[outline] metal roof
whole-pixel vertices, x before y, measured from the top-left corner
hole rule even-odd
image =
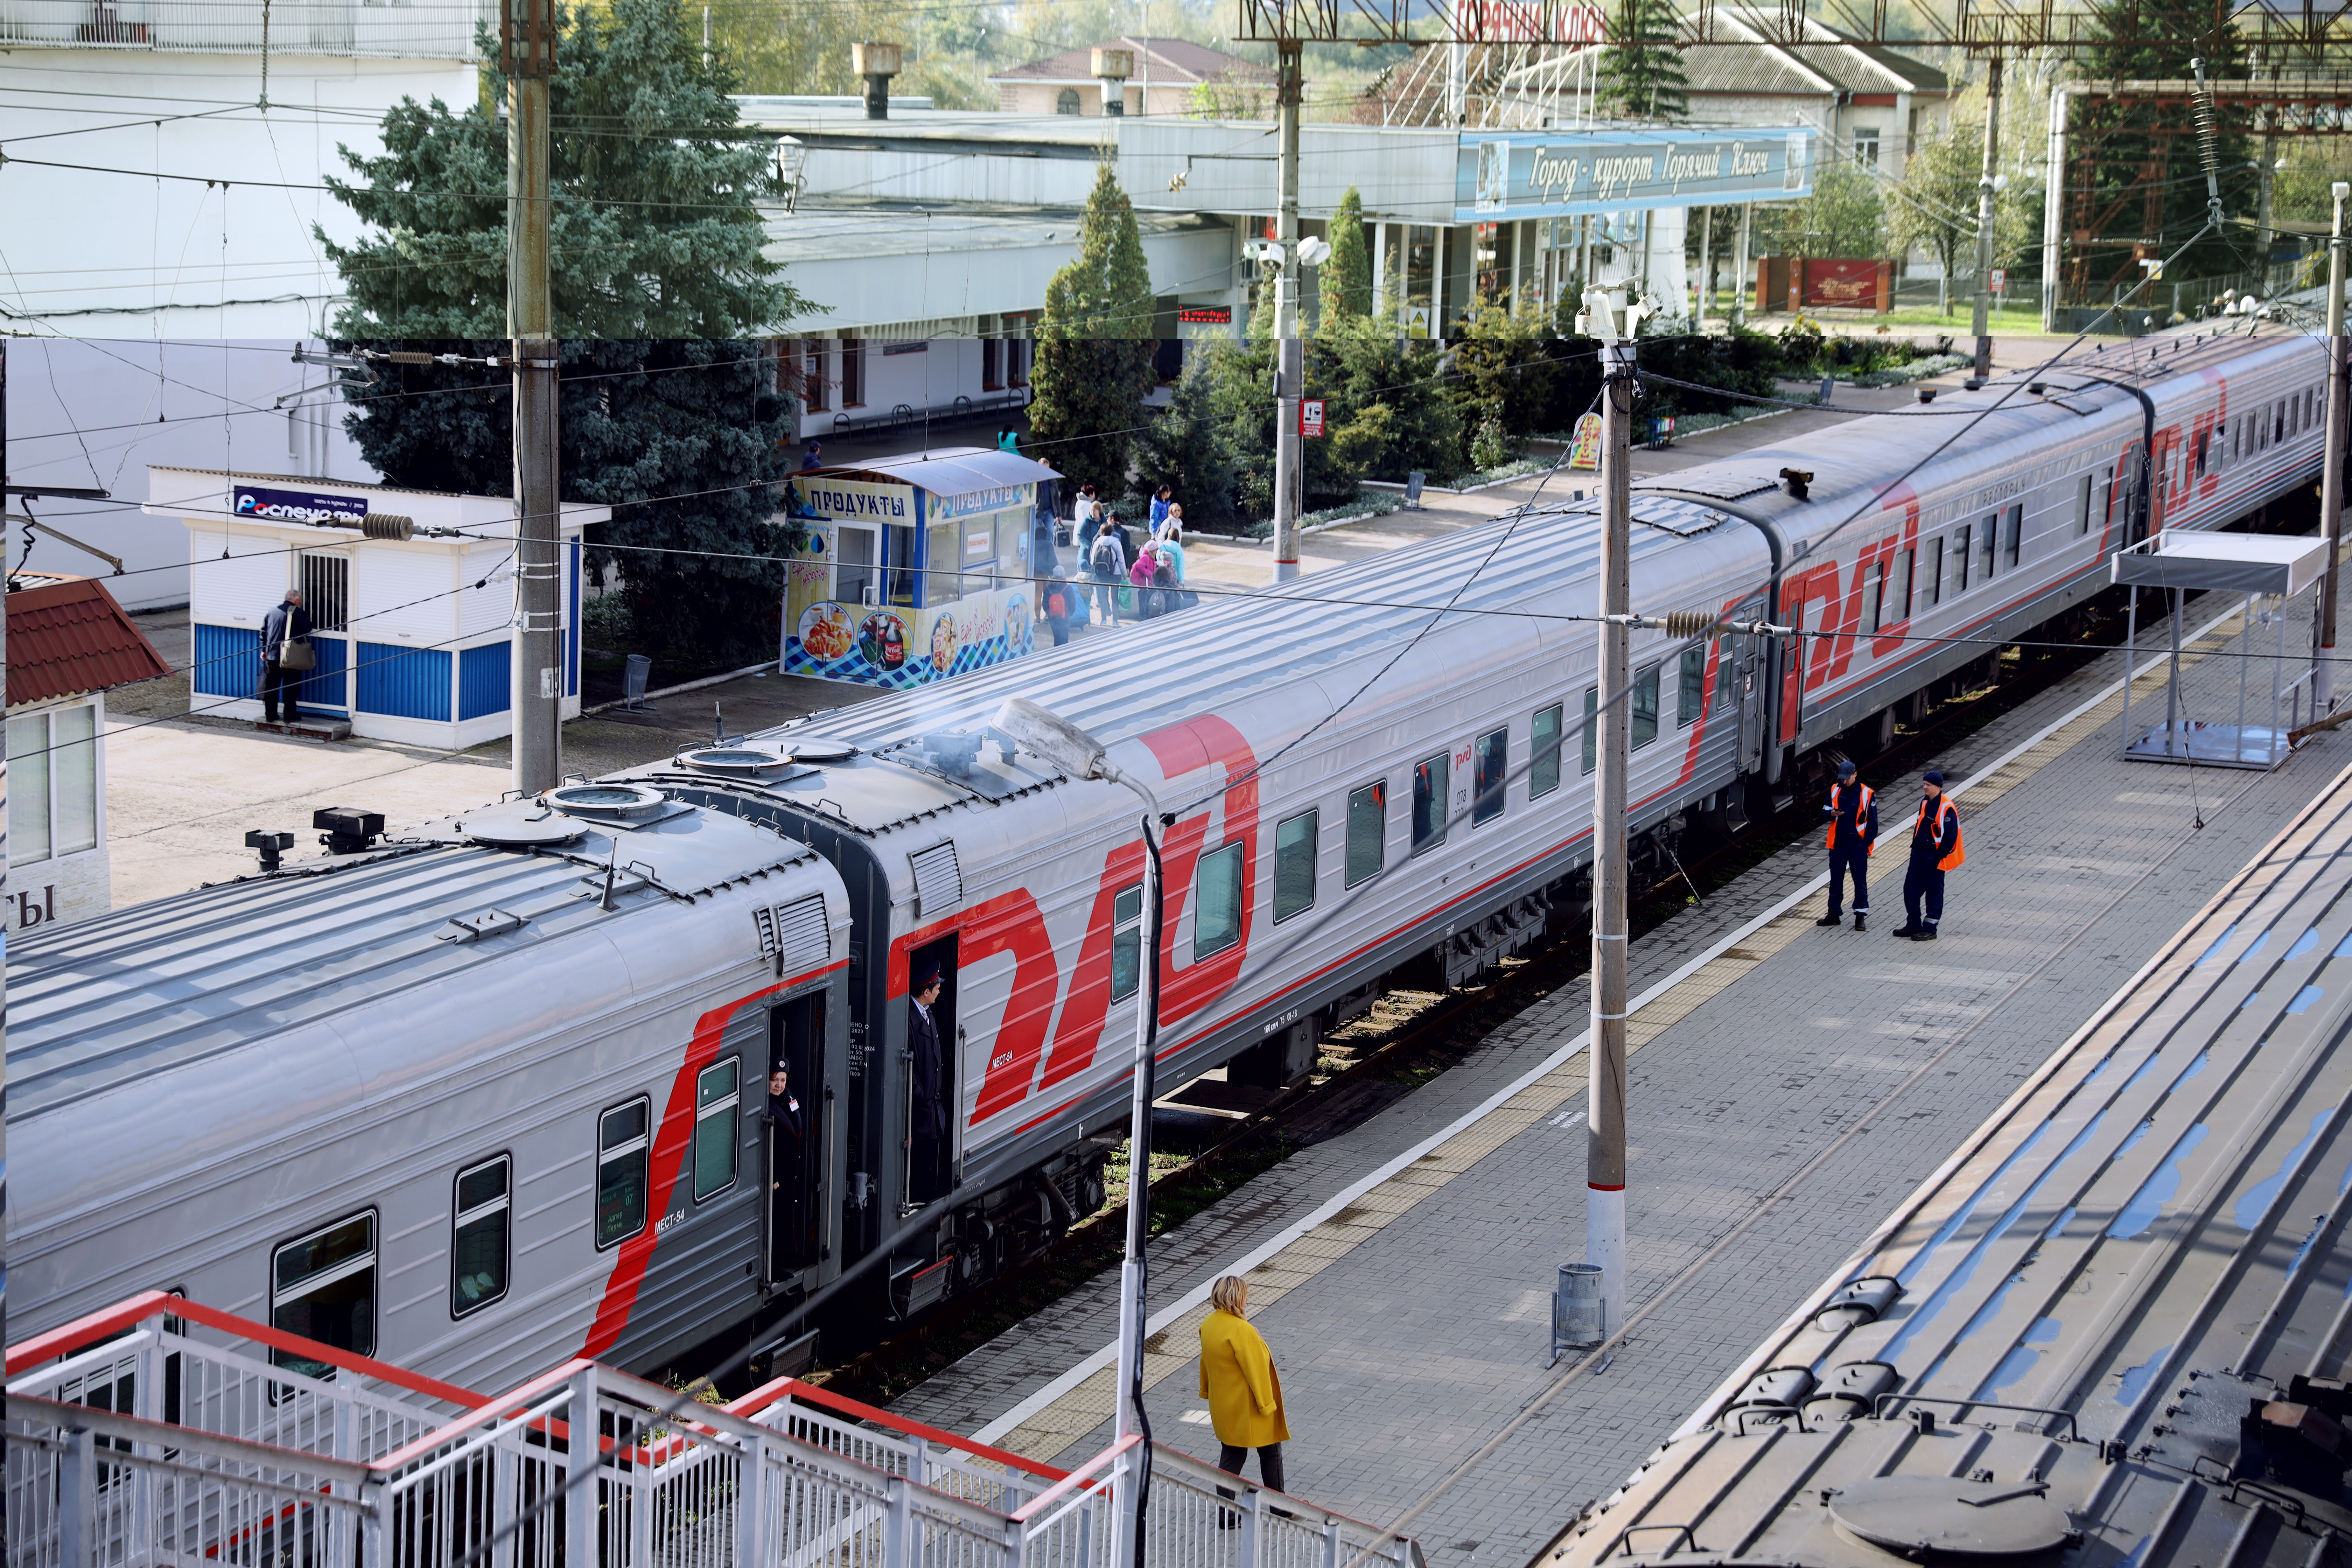
[[[1276,74],[1265,66],[1180,38],[1159,37],[1148,39],[1122,37],[1093,46],[1069,50],[991,76],[991,81],[1095,84],[1098,79],[1092,71],[1091,49],[1095,47],[1129,49],[1136,55],[1135,70],[1127,80],[1139,86],[1145,80],[1147,58],[1154,85],[1180,85],[1214,80],[1274,85]]]
[[[1873,1237],[1852,1269],[1830,1281],[1613,1495],[1538,1561],[1549,1564],[1739,1562],[1827,1568],[1891,1568],[1905,1557],[1977,1558],[2020,1549],[2011,1529],[2054,1521],[2065,1537],[2039,1540],[2052,1568],[2127,1563],[2137,1568],[2307,1563],[2350,1533],[2334,1434],[2352,1412],[2343,1378],[2352,1343],[2352,1250],[2343,1244],[2352,1186],[2352,774],[2301,814]]]
[[[171,668],[100,581],[84,577],[18,579],[38,584],[17,588],[5,595],[7,670],[6,697],[10,708],[117,687],[169,674]]]
[[[1060,478],[1059,470],[1019,455],[981,447],[956,447],[859,462],[856,465],[832,466],[804,471],[843,477],[869,474],[919,487],[930,494],[951,497]]]

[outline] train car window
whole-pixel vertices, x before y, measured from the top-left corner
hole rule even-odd
[[[1999,513],[1984,517],[1977,527],[1981,556],[1980,580],[1990,581],[1996,574],[1999,520]]]
[[[1945,542],[1941,536],[1927,542],[1927,569],[1920,580],[1924,586],[1924,599],[1926,606],[1932,607],[1939,604],[1942,595]]]
[[[1139,986],[1141,944],[1140,939],[1143,896],[1142,885],[1139,883],[1119,891],[1114,899],[1111,962],[1111,1000],[1122,1000],[1135,994]]]
[[[1196,863],[1193,891],[1194,926],[1193,958],[1195,963],[1234,946],[1240,941],[1243,911],[1242,872],[1244,844],[1239,839],[1202,857]]]
[[[1898,624],[1910,618],[1916,584],[1918,552],[1916,546],[1906,551],[1903,557],[1901,577],[1898,587],[1895,622]]]
[[[693,1142],[694,1198],[698,1204],[733,1186],[736,1181],[740,1084],[740,1058],[728,1058],[701,1071],[697,1081],[697,1114]]]
[[[1589,776],[1595,771],[1597,751],[1598,710],[1597,688],[1588,688],[1584,696],[1584,710],[1581,745],[1580,772]]]
[[[1866,629],[1873,632],[1880,631],[1885,624],[1885,611],[1887,583],[1887,564],[1883,559],[1872,562],[1865,584]]]
[[[2010,506],[2005,516],[2003,562],[2005,568],[2013,569],[2019,565],[2021,558],[2023,505],[2020,503]]]
[[[1953,586],[1956,593],[1966,592],[1969,585],[1969,576],[1972,561],[1971,531],[1968,525],[1961,525],[1952,535],[1952,553]]]
[[[1478,738],[1475,750],[1474,795],[1472,823],[1475,827],[1503,815],[1506,804],[1506,784],[1507,769],[1507,727],[1497,729]]]
[[[1658,732],[1661,666],[1652,665],[1636,673],[1633,679],[1630,708],[1631,749],[1637,750],[1655,742]]]
[[[1385,781],[1376,781],[1350,791],[1348,808],[1344,885],[1351,889],[1379,874],[1384,865]]]
[[[2094,484],[2094,476],[2086,473],[2079,477],[2075,510],[2075,531],[2078,537],[2087,535],[2091,523]],[[2201,471],[2204,459],[2205,437],[2200,437],[2199,460]]]
[[[1560,778],[1560,757],[1563,707],[1559,703],[1536,712],[1531,721],[1531,756],[1529,771],[1529,794],[1531,800],[1557,790]]]
[[[594,1245],[601,1251],[639,1234],[646,1226],[649,1142],[649,1100],[641,1098],[601,1112],[598,1128],[598,1161]]]
[[[337,1221],[273,1249],[271,1262],[270,1322],[275,1329],[360,1355],[373,1355],[375,1346],[377,1217],[372,1209]],[[271,1363],[306,1376],[327,1379],[335,1375],[332,1365],[274,1348],[270,1352]]]
[[[1310,809],[1279,822],[1276,835],[1274,919],[1277,923],[1311,907],[1315,900],[1318,811]]]
[[[1445,841],[1445,818],[1450,773],[1450,753],[1441,752],[1414,764],[1411,825],[1411,854],[1417,855]]]
[[[458,1319],[501,1299],[507,1293],[509,1267],[511,1158],[502,1155],[458,1171],[455,1179],[451,1250],[451,1316]]]
[[[1695,642],[1684,649],[1679,657],[1677,679],[1677,727],[1691,727],[1702,714],[1705,699],[1705,681],[1707,643]]]

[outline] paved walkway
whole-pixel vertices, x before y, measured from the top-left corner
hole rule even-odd
[[[1899,917],[1900,847],[1883,862],[1874,931],[1815,929],[1819,848],[1795,847],[1634,945],[1633,1033],[1630,1336],[1601,1373],[1580,1363],[1545,1371],[1549,1291],[1557,1263],[1581,1255],[1585,991],[1580,984],[1538,1000],[1463,1064],[1349,1133],[1295,1156],[1155,1245],[1150,1405],[1161,1437],[1213,1458],[1213,1438],[1194,1393],[1195,1336],[1207,1280],[1239,1268],[1252,1279],[1254,1313],[1282,1365],[1290,1421],[1289,1474],[1303,1495],[1422,1538],[1435,1565],[1522,1563],[1588,1500],[1607,1493],[1977,1125],[2352,755],[2352,739],[2324,735],[2272,775],[2125,763],[2115,756],[2117,656],[2104,659],[1954,748],[1970,861],[1954,876],[1945,938],[1933,947],[1887,940]],[[1049,1459],[1094,1453],[1107,1440],[1115,1280],[1106,1276],[909,1392],[898,1410]],[[2235,661],[2208,657],[2191,671],[2191,711],[2218,720],[2236,691]],[[1888,780],[1889,808],[1899,824],[1912,785]]]

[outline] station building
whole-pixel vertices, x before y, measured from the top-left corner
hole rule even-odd
[[[6,735],[6,807],[8,885],[4,903],[5,930],[26,931],[107,910],[111,905],[104,757],[107,690],[169,674],[171,668],[102,582],[91,578],[18,573],[9,580],[5,601],[7,670]]]

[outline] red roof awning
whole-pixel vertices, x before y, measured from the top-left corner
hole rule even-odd
[[[100,581],[89,578],[68,578],[21,588],[5,595],[6,703],[8,707],[104,689],[171,673],[170,668]]]

